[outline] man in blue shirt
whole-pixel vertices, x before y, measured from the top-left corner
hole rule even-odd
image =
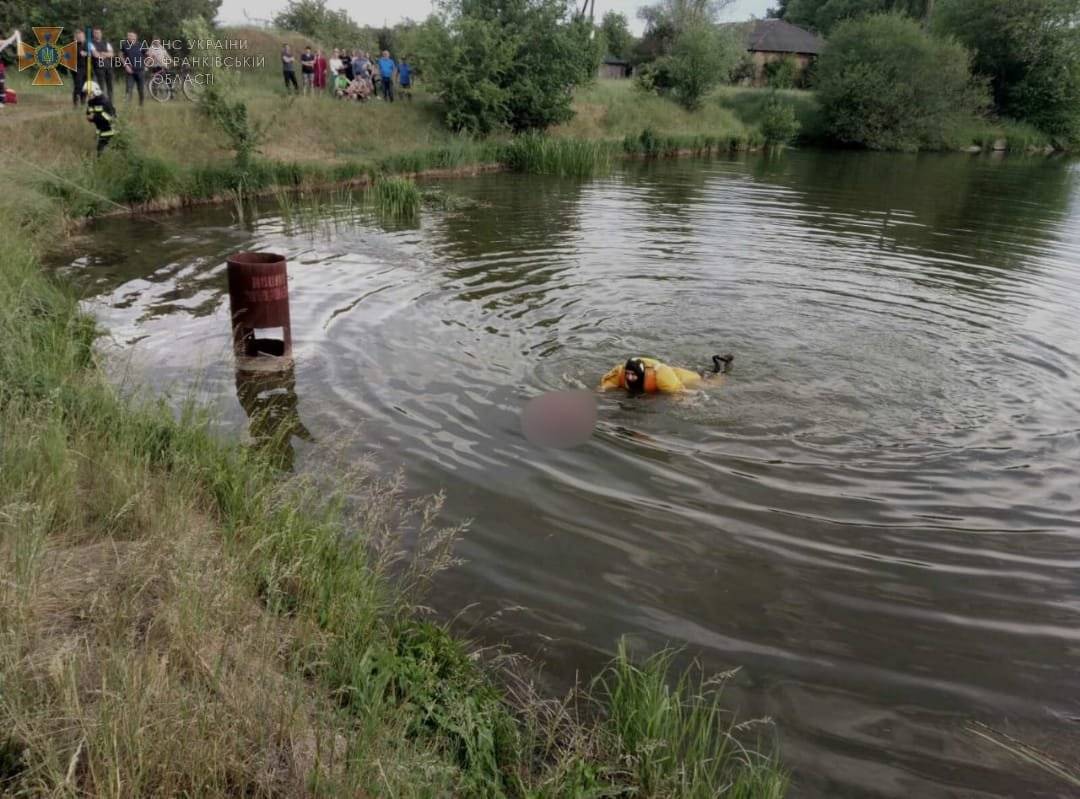
[[[381,80],[384,100],[393,101],[393,79],[396,66],[395,62],[390,56],[389,51],[383,50],[378,64]]]
[[[402,93],[406,99],[412,100],[411,87],[411,76],[412,68],[408,63],[407,58],[404,58],[398,65],[398,78]]]

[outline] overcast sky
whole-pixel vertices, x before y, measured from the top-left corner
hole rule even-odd
[[[397,0],[393,3],[383,4],[353,0],[329,0],[328,7],[345,9],[353,19],[362,24],[377,25],[385,24],[392,25],[407,16],[422,21],[432,10],[431,0]],[[243,23],[247,19],[268,20],[287,5],[286,0],[223,0],[218,19],[223,23],[230,24]],[[641,24],[636,17],[636,9],[649,0],[596,0],[596,15],[597,19],[610,10],[618,10],[626,15],[635,33],[640,34]],[[725,20],[742,20],[752,16],[763,17],[767,9],[775,4],[774,0],[737,0],[722,14]]]

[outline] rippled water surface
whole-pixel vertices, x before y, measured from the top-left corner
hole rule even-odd
[[[434,604],[481,622],[479,634],[545,655],[555,684],[594,670],[624,632],[643,650],[673,642],[714,668],[745,666],[728,698],[746,713],[776,717],[784,754],[801,796],[1065,796],[1069,789],[963,731],[970,718],[1008,729],[1068,761],[1080,760],[1080,172],[1066,161],[790,152],[784,157],[632,165],[591,183],[499,174],[444,184],[446,191],[478,202],[424,213],[415,227],[387,226],[367,217],[302,233],[273,210],[252,224],[235,224],[228,209],[99,225],[64,271],[75,279],[140,378],[181,395],[196,377],[234,425],[276,395],[293,427],[296,456],[311,462],[341,439],[406,469],[413,491],[447,490],[449,517],[473,520],[461,553],[469,563],[441,581]],[[720,350],[736,354],[735,369],[720,389],[674,398],[599,397],[598,429],[588,444],[566,451],[538,450],[520,435],[521,406],[546,390],[595,385],[602,372],[635,353],[702,368]],[[275,386],[238,383],[229,353],[224,260],[239,248],[288,253],[296,372]]]

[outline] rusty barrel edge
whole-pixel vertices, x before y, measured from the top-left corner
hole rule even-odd
[[[281,357],[291,357],[292,344],[287,277],[287,261],[283,255],[265,252],[239,252],[227,259],[227,276],[233,336],[234,353],[239,357],[251,357],[259,354],[254,331],[261,328],[282,328],[282,351]]]

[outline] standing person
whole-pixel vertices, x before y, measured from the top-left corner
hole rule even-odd
[[[85,89],[85,85],[89,79],[87,60],[89,51],[86,40],[86,35],[84,29],[80,29],[75,32],[76,52],[76,58],[75,77],[73,82],[72,93],[73,106],[77,108],[85,105],[87,97]]]
[[[114,122],[117,116],[113,105],[109,98],[104,95],[101,89],[94,81],[86,85],[86,92],[89,98],[86,112],[87,120],[96,127],[98,157],[105,150],[114,135]]]
[[[3,59],[0,57],[0,110],[4,109],[6,105],[6,68]]]
[[[151,43],[146,53],[145,62],[145,67],[153,76],[168,67],[169,57],[167,52],[160,39],[156,38],[151,41]]]
[[[137,86],[140,107],[144,104],[145,87],[144,72],[146,49],[143,42],[139,41],[136,32],[130,30],[127,34],[126,41],[121,44],[121,59],[126,76],[125,102],[131,102],[133,85]]]
[[[101,28],[97,27],[92,30],[92,39],[91,46],[93,81],[111,103],[113,94],[113,69],[114,51],[111,44],[103,39]]]
[[[306,95],[311,95],[314,85],[314,72],[315,56],[310,46],[306,46],[300,58],[301,64],[303,93]]]
[[[337,76],[342,72],[342,66],[341,51],[338,47],[334,49],[328,63],[329,73],[329,85],[332,93],[334,90],[335,83]]]
[[[346,49],[341,52],[342,64],[342,74],[351,82],[354,77],[353,61],[350,52]]]
[[[364,65],[364,61],[362,51],[356,48],[352,53],[352,66],[353,78],[357,80],[364,80],[366,77],[363,69]]]
[[[313,77],[313,85],[314,89],[319,90],[327,89],[327,81],[328,61],[322,49],[318,49],[313,65],[314,74]]]
[[[283,46],[281,57],[285,86],[287,93],[291,85],[297,95],[300,91],[296,78],[294,63],[295,59],[289,44]]]
[[[393,102],[393,81],[396,64],[390,56],[389,51],[383,50],[378,64],[383,91],[383,99]]]
[[[412,96],[411,90],[412,86],[412,68],[405,57],[398,65],[398,79],[402,95],[411,102]]]

